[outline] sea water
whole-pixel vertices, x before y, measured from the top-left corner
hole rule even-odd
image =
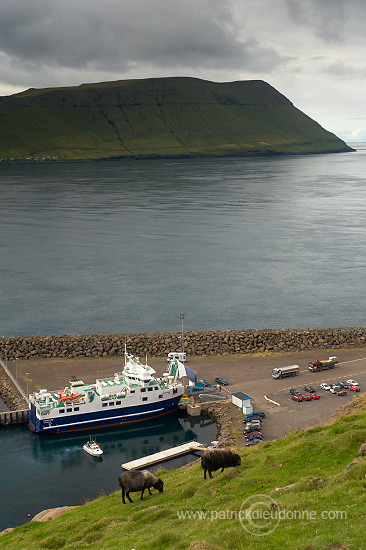
[[[20,164],[0,164],[0,272],[2,287],[0,298],[1,324],[0,335],[87,334],[99,333],[177,331],[181,329],[180,313],[185,313],[184,328],[188,330],[219,330],[253,328],[291,328],[357,326],[364,325],[364,298],[366,287],[366,144],[355,144],[357,152],[286,157],[162,160]]]
[[[206,444],[216,439],[216,427],[213,421],[206,416],[189,417],[184,410],[158,419],[139,423],[130,428],[96,430],[91,433],[62,434],[48,435],[31,433],[25,424],[4,427],[0,425],[0,484],[1,488],[0,509],[0,531],[6,528],[24,524],[41,511],[60,506],[80,505],[101,496],[110,494],[119,489],[117,479],[122,472],[121,465],[125,463],[193,440]],[[178,468],[201,456],[188,454],[159,464],[167,469]],[[93,457],[85,452],[82,447],[88,440],[90,436],[94,437],[104,452],[101,457]],[[158,466],[154,464],[147,468],[153,471]],[[174,489],[166,486],[164,491],[168,492]],[[135,500],[141,496],[136,494],[131,497]]]

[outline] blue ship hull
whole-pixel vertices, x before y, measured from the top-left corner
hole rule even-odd
[[[153,419],[163,415],[168,414],[176,410],[182,395],[177,395],[169,400],[141,405],[92,412],[84,414],[75,414],[62,417],[63,418],[39,419],[36,415],[35,406],[32,404],[29,411],[29,429],[35,433],[62,433],[117,426]]]

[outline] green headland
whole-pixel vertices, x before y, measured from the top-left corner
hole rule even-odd
[[[67,160],[122,159],[242,156],[323,153],[353,151],[348,145],[298,109],[283,95],[263,80],[220,83],[185,77],[172,77],[85,84],[75,87],[32,89],[10,96],[0,97],[0,159],[60,158]]]

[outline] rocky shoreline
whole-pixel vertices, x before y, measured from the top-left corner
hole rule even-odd
[[[366,342],[366,327],[347,327],[346,328],[302,329],[290,329],[234,330],[191,332],[184,332],[184,348],[188,355],[204,356],[209,355],[242,354],[300,351],[308,349],[349,348],[363,347]],[[58,335],[15,337],[0,337],[0,356],[9,360],[39,358],[88,358],[124,356],[125,343],[129,351],[141,356],[160,357],[174,350],[181,349],[181,332],[166,333],[154,332],[156,333],[126,333],[99,335]]]
[[[25,400],[21,395],[10,379],[4,374],[0,378],[0,396],[2,400],[10,410],[14,411],[18,410],[27,409],[28,406]]]

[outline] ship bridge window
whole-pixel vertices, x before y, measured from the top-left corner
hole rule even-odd
[[[116,404],[113,402],[109,402],[109,406],[113,406]]]
[[[72,412],[72,408],[67,408],[66,411],[67,413]]]
[[[65,409],[60,409],[59,412],[59,414],[61,414],[65,413]]]
[[[121,401],[116,401],[116,405],[121,405]]]
[[[131,394],[136,392],[134,391],[136,390],[131,390],[130,392]]]
[[[75,412],[79,411],[79,407],[74,407],[74,412]]]
[[[106,403],[102,403],[102,407],[107,407],[108,404]]]
[[[154,389],[150,387],[149,386],[148,391],[152,391]]]
[[[163,395],[161,394],[160,393],[159,398],[163,398]]]
[[[146,388],[141,388],[140,390],[141,392],[145,392],[146,390]]]
[[[177,393],[177,388],[173,388],[173,394]]]
[[[142,401],[146,401],[149,399],[147,397],[143,397],[142,400]]]

